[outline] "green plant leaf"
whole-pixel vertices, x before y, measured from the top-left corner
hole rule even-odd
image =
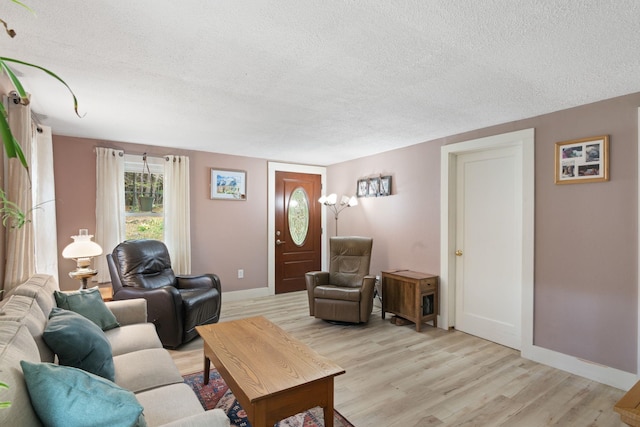
[[[7,118],[8,116],[3,104],[0,101],[0,137],[2,137],[6,154],[8,158],[18,158],[23,166],[28,172],[29,168],[25,157],[20,145],[13,135],[10,128]]]
[[[0,401],[0,408],[7,408],[11,406],[11,402],[5,401],[4,402]],[[9,387],[6,383],[0,382],[0,388],[4,388],[8,389]]]
[[[49,70],[43,67],[16,59],[4,57],[0,57],[0,63],[2,63],[2,69],[6,70],[11,68],[4,62],[10,62],[27,66],[41,70],[55,79],[65,86],[72,96],[74,105],[74,111],[78,117],[84,117],[79,114],[78,109],[78,103],[77,98],[75,94],[67,83],[56,74]],[[26,103],[28,103],[28,100],[26,92],[15,75],[15,73],[11,73],[15,76],[15,80],[10,76],[12,82],[21,99],[22,100],[27,99]],[[18,86],[15,83],[17,80]]]
[[[30,101],[26,92],[20,81],[16,75],[10,67],[0,58],[0,68],[6,73],[10,80],[17,93],[20,98],[21,105],[28,105]]]
[[[34,16],[35,15],[35,11],[25,4],[18,0],[10,0],[14,3],[17,4],[31,12]]]

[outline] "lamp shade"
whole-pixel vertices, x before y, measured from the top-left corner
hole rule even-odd
[[[91,235],[83,234],[81,229],[81,234],[76,236],[71,236],[74,242],[66,246],[62,252],[62,256],[68,259],[89,258],[101,255],[103,251],[100,245],[90,239],[94,236]]]

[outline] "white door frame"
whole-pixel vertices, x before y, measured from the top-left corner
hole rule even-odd
[[[522,306],[521,310],[522,322],[522,348],[533,345],[533,312],[534,234],[534,128],[443,146],[441,150],[441,231],[440,302],[440,318],[437,322],[444,328],[455,326],[455,283],[456,217],[456,172],[457,156],[465,153],[505,147],[520,147],[522,151],[522,163],[521,167],[523,182],[522,194],[523,198],[522,213]]]
[[[302,165],[272,162],[268,162],[268,295],[275,295],[275,175],[277,171],[320,175],[321,179],[322,193],[326,187],[326,167]],[[326,240],[323,233],[321,240],[321,251],[322,269],[326,271]],[[326,230],[326,219],[325,210],[321,208],[321,224],[322,230]],[[311,203],[317,202],[314,199]]]

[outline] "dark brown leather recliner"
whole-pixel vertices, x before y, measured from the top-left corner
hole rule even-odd
[[[148,321],[154,323],[163,346],[173,348],[198,336],[195,326],[218,322],[221,308],[221,285],[218,276],[214,274],[208,274],[197,276],[175,276],[171,266],[170,256],[164,243],[156,240],[130,240],[119,244],[107,258],[112,284],[114,300],[141,298],[147,299],[147,313]]]
[[[305,276],[309,302],[310,315],[326,320],[354,323],[361,323],[368,322],[373,306],[375,276],[369,276],[369,272],[372,244],[372,239],[364,237],[341,237],[330,237],[330,263],[329,272],[308,272]]]

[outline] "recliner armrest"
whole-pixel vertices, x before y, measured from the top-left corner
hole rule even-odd
[[[310,315],[313,316],[315,312],[314,288],[321,285],[325,285],[329,284],[329,272],[317,271],[313,271],[305,273],[305,279],[306,285],[309,304]]]
[[[361,290],[360,318],[360,322],[367,322],[372,311],[373,307],[373,303],[375,284],[376,279],[375,276],[368,275],[363,278]]]
[[[202,274],[204,275],[191,276],[193,275],[185,276],[176,276],[177,283],[177,287],[180,289],[207,288],[216,288],[220,293],[221,289],[220,280],[216,274]]]
[[[160,319],[172,319],[171,324],[171,329],[182,332],[183,310],[182,298],[178,290],[172,286],[165,286],[158,288],[148,288],[124,287],[113,296],[114,300],[119,300],[137,298],[144,298],[147,302],[147,321],[153,323],[157,326]],[[164,332],[159,330],[159,334],[165,343],[163,336]],[[169,327],[168,323],[165,327]]]
[[[371,289],[372,292],[375,287],[375,285],[376,277],[372,275],[368,275],[363,278],[363,279],[362,285],[363,291]]]
[[[305,279],[308,289],[312,289],[317,286],[324,285],[329,285],[329,276],[330,278],[329,272],[321,271],[313,271],[305,273]]]

